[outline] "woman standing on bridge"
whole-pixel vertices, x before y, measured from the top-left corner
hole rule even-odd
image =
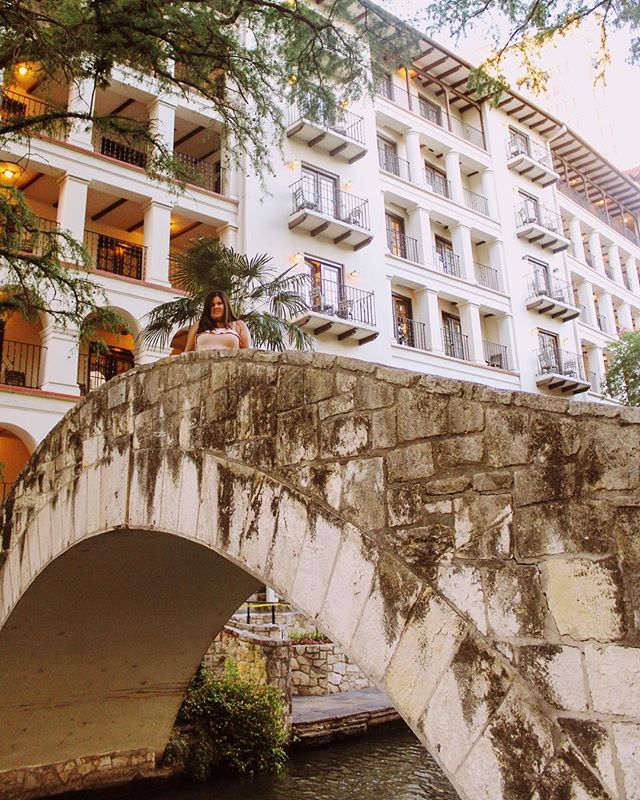
[[[206,295],[200,320],[189,328],[185,352],[221,349],[246,349],[252,346],[250,333],[246,324],[238,318],[232,309],[226,293],[220,290],[213,290]]]

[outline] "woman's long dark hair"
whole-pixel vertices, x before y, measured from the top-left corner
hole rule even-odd
[[[197,333],[215,329],[217,324],[211,317],[211,306],[213,299],[217,297],[222,300],[224,307],[224,315],[221,321],[223,327],[228,327],[230,322],[239,320],[233,311],[228,298],[225,292],[221,290],[213,290],[206,295],[202,314],[197,329]]]

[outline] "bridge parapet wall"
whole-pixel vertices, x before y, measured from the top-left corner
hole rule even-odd
[[[336,639],[372,679],[383,683],[397,707],[438,759],[463,798],[559,798],[563,786],[587,798],[640,796],[640,535],[640,414],[633,410],[495,390],[325,355],[256,353],[188,355],[139,368],[93,393],[58,426],[38,450],[6,508],[3,536],[3,620],[46,563],[83,537],[122,528],[168,531],[201,541],[288,595]],[[264,520],[275,514],[282,535],[261,536]]]

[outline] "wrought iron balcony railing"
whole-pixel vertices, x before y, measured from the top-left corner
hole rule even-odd
[[[507,154],[509,159],[521,155],[525,155],[548,169],[553,170],[553,162],[552,155],[542,146],[522,136],[510,136],[507,142]]]
[[[605,317],[601,315],[597,314],[595,318],[597,327],[604,333],[608,333],[608,328]]]
[[[187,181],[192,184],[216,193],[221,194],[223,189],[223,173],[221,167],[220,162],[211,162],[193,157],[189,155],[178,151],[173,152],[174,157],[183,170]]]
[[[368,201],[351,194],[326,185],[307,181],[303,178],[292,184],[292,214],[305,210],[318,212],[334,219],[367,231],[370,229]]]
[[[395,334],[396,342],[403,346],[424,350],[429,349],[428,345],[427,328],[426,324],[401,315],[395,315],[394,321],[395,325]]]
[[[447,356],[463,360],[469,360],[468,336],[447,327],[441,329],[444,351]]]
[[[35,117],[42,117],[53,112],[64,112],[64,108],[59,108],[43,101],[25,94],[5,89],[0,94],[0,120],[7,125],[20,122],[26,118]],[[40,136],[46,136],[59,140],[65,140],[70,128],[70,121],[66,119],[59,119],[32,125],[30,132],[35,132]]]
[[[496,291],[500,291],[500,283],[498,270],[474,261],[474,267],[477,283],[482,286]]]
[[[305,98],[291,105],[289,109],[288,124],[293,125],[303,119],[307,120],[320,128],[332,130],[360,144],[365,145],[364,118],[340,107],[330,113],[323,103],[312,98]]]
[[[577,306],[574,301],[572,284],[566,281],[560,280],[550,276],[545,272],[540,272],[534,271],[528,280],[528,289],[529,297],[545,296],[568,305]]]
[[[515,206],[517,228],[531,224],[536,224],[557,235],[564,237],[564,231],[561,216],[538,202],[533,202],[525,200]]]
[[[451,198],[451,188],[450,181],[436,173],[427,170],[423,171],[423,176],[427,190],[446,198]]]
[[[2,339],[0,353],[0,382],[5,385],[36,389],[41,387],[41,371],[42,361],[46,348],[40,345],[30,344],[6,339]]]
[[[433,250],[434,264],[438,270],[446,274],[452,275],[457,277],[461,277],[460,262],[459,256],[450,250],[442,248],[434,247]]]
[[[128,164],[142,168],[146,168],[148,160],[148,146],[146,142],[137,140],[135,136],[129,139],[115,132],[110,132],[108,136],[96,129],[94,129],[93,139],[94,147],[98,153]]]
[[[139,280],[143,279],[146,260],[146,247],[124,240],[88,230],[84,234],[84,245],[90,256],[95,268],[106,272]]]
[[[8,249],[14,250],[21,253],[26,253],[34,255],[42,255],[48,238],[48,234],[52,233],[58,230],[58,225],[56,221],[38,217],[34,220],[33,230],[28,230],[22,226],[13,228],[6,225],[0,229],[0,243]]]
[[[388,248],[391,254],[398,257],[416,262],[418,261],[418,243],[416,239],[398,231],[387,228],[386,231]]]
[[[378,153],[379,163],[381,169],[407,181],[411,181],[410,165],[408,161],[399,157],[395,154],[379,149]]]
[[[85,395],[90,391],[97,389],[110,379],[134,367],[133,354],[121,355],[110,353],[99,354],[91,353],[89,354],[80,354],[78,360],[78,373],[77,378],[80,394]]]
[[[488,200],[483,196],[473,192],[463,187],[463,193],[465,205],[469,209],[489,217],[489,211]]]
[[[345,284],[323,278],[320,280],[312,279],[308,286],[308,293],[307,302],[310,309],[326,315],[375,327],[375,314],[374,293],[365,291]]]
[[[555,374],[583,381],[587,380],[583,361],[580,355],[559,348],[551,347],[545,347],[535,351],[537,362],[537,375]]]
[[[604,201],[599,206],[592,202],[587,196],[561,180],[557,185],[561,193],[573,200],[584,208],[630,241],[638,245],[640,244],[640,238],[634,229],[626,227],[623,217],[610,216]]]
[[[483,347],[484,357],[487,365],[496,368],[508,370],[510,367],[509,352],[507,346],[492,342],[483,340]]]

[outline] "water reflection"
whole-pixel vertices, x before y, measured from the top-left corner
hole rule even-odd
[[[409,730],[403,726],[393,726],[358,739],[318,748],[293,751],[283,774],[250,780],[233,777],[218,777],[209,784],[189,784],[181,783],[145,785],[98,792],[74,794],[73,799],[101,800],[345,800],[457,800],[457,795],[435,763]]]

